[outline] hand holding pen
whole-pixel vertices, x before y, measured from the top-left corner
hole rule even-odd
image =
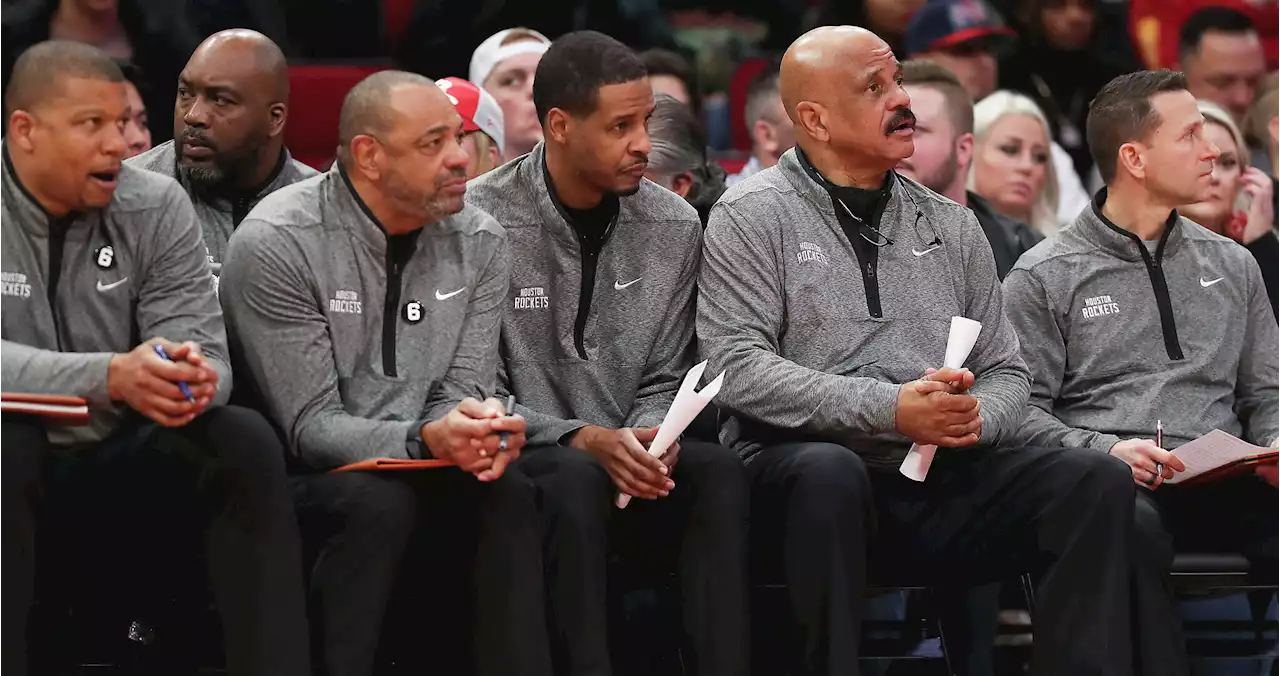
[[[163,426],[173,427],[185,425],[206,408],[216,392],[218,377],[217,371],[210,367],[194,343],[176,344],[157,338],[141,344],[130,352],[113,355],[108,363],[107,390],[111,399],[125,404],[142,415]]]

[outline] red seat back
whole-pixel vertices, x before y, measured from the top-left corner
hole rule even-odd
[[[372,73],[386,69],[382,66],[354,65],[295,65],[289,67],[290,87],[290,105],[285,134],[286,145],[296,159],[317,169],[324,170],[334,156],[338,143],[338,122],[342,101],[350,88]]]
[[[752,147],[752,138],[744,118],[748,89],[753,78],[767,66],[769,62],[766,58],[750,58],[738,65],[730,82],[729,101],[731,119],[730,126],[732,147],[736,150],[750,151]]]

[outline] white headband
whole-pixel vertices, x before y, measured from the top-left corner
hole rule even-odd
[[[539,35],[535,34],[506,45],[501,45],[490,52],[487,45],[481,45],[473,56],[468,80],[483,87],[485,82],[492,72],[502,61],[515,56],[525,54],[542,54],[546,52],[550,45],[549,41],[538,40]]]

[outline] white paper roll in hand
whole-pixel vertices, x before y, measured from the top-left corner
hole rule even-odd
[[[708,362],[704,361],[692,367],[685,377],[648,450],[653,457],[662,457],[688,426],[714,397],[722,386],[724,376],[723,372],[699,392],[695,391]],[[615,503],[618,508],[625,508],[631,499],[629,495],[620,492]]]
[[[981,331],[981,323],[964,317],[954,316],[952,318],[943,366],[945,368],[957,369],[961,368],[972,350]],[[925,480],[937,449],[935,445],[918,446],[914,443],[900,467],[900,473],[914,481],[921,482]]]

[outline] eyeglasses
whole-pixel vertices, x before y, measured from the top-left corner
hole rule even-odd
[[[863,220],[852,213],[843,200],[837,198],[837,201],[844,210],[859,226],[859,234],[863,239],[877,247],[884,247],[892,244],[893,240],[889,238],[873,227],[864,222]],[[869,231],[875,238],[869,237],[868,234]]]

